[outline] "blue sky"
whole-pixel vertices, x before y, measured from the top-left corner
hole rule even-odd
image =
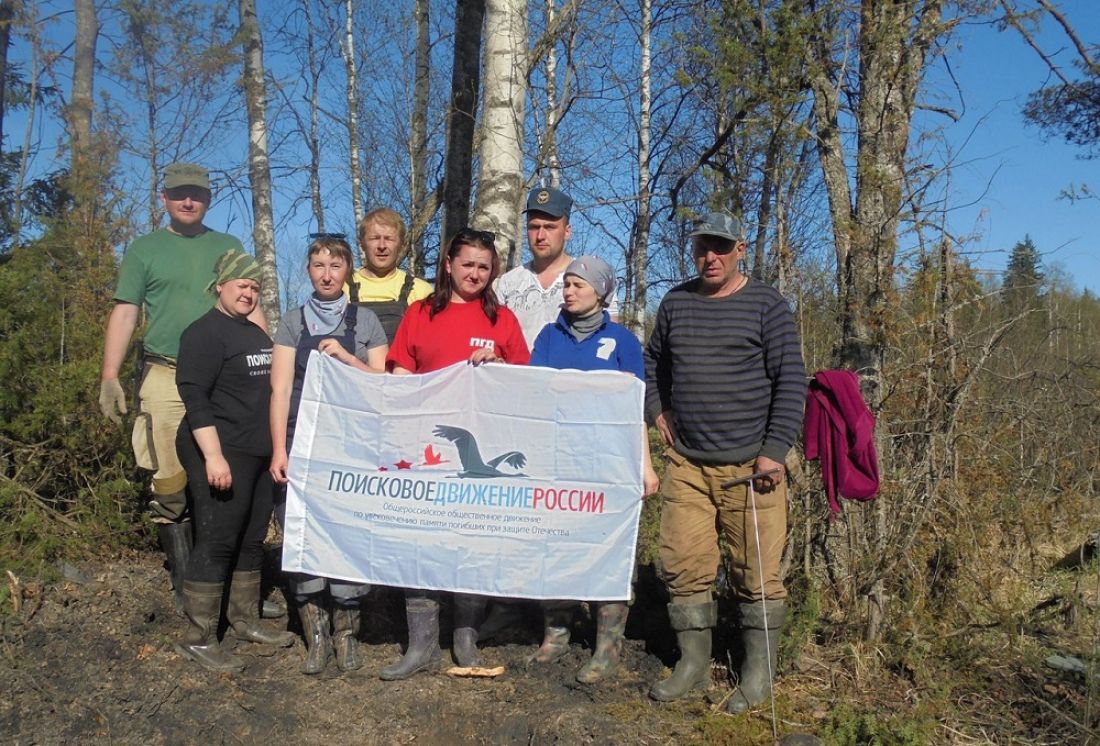
[[[987,25],[965,27],[960,36],[961,52],[952,53],[951,68],[963,92],[965,106],[961,120],[945,131],[963,163],[952,174],[952,201],[958,206],[948,218],[952,231],[975,236],[963,250],[978,268],[1003,271],[1012,246],[1029,234],[1048,265],[1061,264],[1077,287],[1100,293],[1100,198],[1069,202],[1058,195],[1072,184],[1086,184],[1100,191],[1100,160],[1081,160],[1081,151],[1053,138],[1045,141],[1037,129],[1024,123],[1021,110],[1028,93],[1050,80],[1046,66],[1013,30],[1001,32]],[[1100,1],[1072,0],[1061,4],[1085,43],[1100,41]],[[1047,53],[1062,49],[1057,58],[1075,78],[1069,40],[1049,23],[1040,39]],[[939,86],[947,78],[941,65],[931,71],[929,80]]]
[[[1060,265],[1074,285],[1100,293],[1100,198],[1071,203],[1058,197],[1067,186],[1085,184],[1100,192],[1100,160],[1080,160],[1080,151],[1054,139],[1044,141],[1039,131],[1025,124],[1020,111],[1028,93],[1051,79],[1044,64],[1013,30],[1000,32],[988,24],[973,24],[962,28],[948,56],[951,71],[962,90],[961,101],[940,60],[929,69],[924,100],[962,114],[956,124],[941,115],[921,113],[916,124],[943,127],[944,142],[955,154],[956,165],[951,171],[948,226],[953,235],[966,237],[960,250],[980,269],[989,271],[991,280],[998,283],[1012,245],[1030,234],[1048,266]],[[1100,41],[1100,3],[1095,0],[1066,0],[1060,4],[1086,43]],[[247,200],[235,204],[223,199],[211,213],[211,225],[238,233],[249,244],[249,222],[241,216]],[[1072,72],[1070,43],[1054,24],[1045,20],[1041,40],[1045,49],[1052,54]],[[51,168],[60,124],[40,116],[37,128],[42,147],[35,168]],[[301,221],[295,218],[280,238],[280,248],[296,255],[308,226],[304,209]],[[58,46],[72,38],[68,15],[61,14],[45,31]],[[22,137],[22,117],[14,112],[4,124],[9,146]],[[17,42],[13,52],[16,59],[26,54],[26,43]],[[331,216],[336,223],[342,211],[330,204]],[[272,116],[277,116],[277,102],[271,101]],[[98,85],[110,85],[102,78]]]

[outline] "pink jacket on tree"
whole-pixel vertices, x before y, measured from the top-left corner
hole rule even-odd
[[[807,459],[819,459],[831,514],[835,515],[841,511],[838,495],[853,500],[868,501],[876,496],[879,485],[877,456],[873,436],[875,418],[861,396],[858,376],[849,370],[827,370],[817,372],[809,384],[804,425],[805,454]]]

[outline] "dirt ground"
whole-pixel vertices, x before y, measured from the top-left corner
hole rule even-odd
[[[701,723],[718,716],[715,703],[729,692],[729,683],[718,683],[711,692],[668,705],[650,702],[645,691],[676,658],[662,597],[644,592],[630,613],[624,664],[612,680],[593,687],[577,684],[572,677],[590,654],[594,633],[585,608],[578,609],[571,652],[559,663],[531,669],[524,664],[539,640],[538,611],[531,607],[527,624],[482,647],[486,666],[505,665],[507,673],[493,680],[455,679],[440,672],[419,675],[402,682],[381,682],[377,671],[397,659],[405,630],[401,597],[390,589],[375,589],[366,600],[362,635],[366,665],[356,672],[340,673],[332,662],[321,676],[307,677],[298,671],[305,650],[300,639],[287,650],[237,642],[235,652],[248,660],[247,670],[237,675],[213,674],[175,653],[172,646],[185,625],[175,614],[161,555],[135,553],[67,569],[67,580],[44,586],[26,583],[18,613],[4,613],[0,663],[0,742],[21,744],[102,743],[178,744],[277,743],[289,736],[299,744],[359,742],[372,743],[475,744],[631,743],[656,744],[715,741]],[[745,733],[772,730],[766,714],[759,714]],[[299,630],[294,616],[266,623]],[[450,640],[446,625],[442,633],[444,645]],[[755,736],[733,742],[762,742]],[[283,600],[277,587],[271,597]]]

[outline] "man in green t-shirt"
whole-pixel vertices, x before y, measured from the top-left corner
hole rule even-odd
[[[154,471],[149,509],[168,559],[178,610],[182,609],[182,580],[192,541],[186,494],[186,476],[175,452],[175,435],[185,412],[175,384],[175,368],[182,331],[212,307],[213,300],[206,290],[213,276],[215,261],[228,250],[244,248],[236,237],[211,230],[202,223],[212,198],[207,170],[195,164],[175,163],[165,168],[161,198],[170,220],[168,226],[136,239],[124,252],[113,307],[106,329],[99,402],[104,415],[117,424],[127,411],[125,394],[119,382],[119,371],[143,309],[147,323],[144,339],[143,370],[139,387],[140,410],[134,427],[133,444],[139,466]],[[249,318],[266,330],[265,320],[258,306]]]

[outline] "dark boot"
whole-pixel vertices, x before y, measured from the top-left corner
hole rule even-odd
[[[712,643],[712,630],[717,621],[717,607],[714,601],[708,603],[685,605],[670,604],[668,608],[671,625],[676,633],[681,656],[669,678],[654,685],[649,692],[651,698],[661,701],[670,701],[681,698],[693,689],[709,687],[710,681],[710,659]]]
[[[379,677],[384,680],[398,680],[405,679],[420,671],[438,666],[443,656],[439,644],[439,604],[437,600],[421,595],[410,595],[406,593],[406,607],[409,643],[403,658],[396,663],[383,669]]]
[[[499,599],[494,599],[489,606],[488,614],[478,629],[478,639],[484,641],[492,638],[506,630],[524,626],[525,622],[522,601],[514,599]]]
[[[454,624],[452,654],[457,664],[463,667],[475,667],[483,665],[477,646],[479,628],[487,602],[484,596],[456,593],[454,597]]]
[[[185,617],[185,605],[183,589],[187,565],[193,543],[191,522],[157,524],[157,530],[158,538],[167,559],[174,596],[176,612],[178,616]]]
[[[552,601],[543,603],[544,623],[544,638],[538,650],[527,662],[531,663],[548,664],[556,661],[569,652],[570,630],[573,616],[574,606],[573,602]]]
[[[738,688],[727,702],[727,713],[741,713],[766,701],[771,695],[781,629],[785,620],[786,611],[784,601],[766,601],[739,604],[743,657]]]
[[[597,637],[595,649],[591,660],[577,672],[576,680],[581,683],[594,683],[606,677],[613,672],[618,665],[621,655],[628,612],[628,608],[625,602],[616,603],[599,603],[596,611],[597,621]]]
[[[344,603],[335,603],[333,611],[333,645],[335,653],[337,667],[342,671],[356,670],[362,667],[363,661],[359,651],[358,636],[360,627],[361,613],[360,603],[358,599],[351,599]]]
[[[224,587],[223,583],[212,583],[185,581],[181,583],[184,598],[185,612],[190,624],[181,641],[174,646],[177,652],[195,661],[209,670],[217,672],[241,672],[245,667],[245,663],[239,658],[224,651],[216,638]]]
[[[227,609],[227,613],[231,634],[238,639],[258,643],[286,647],[292,644],[295,638],[294,634],[286,630],[276,631],[264,629],[259,623],[261,574],[259,570],[252,571],[240,571],[232,573]]]
[[[318,593],[309,596],[299,606],[299,612],[307,648],[306,656],[301,668],[302,672],[308,675],[314,675],[322,672],[333,652],[330,631],[330,618],[326,603],[326,594]]]

